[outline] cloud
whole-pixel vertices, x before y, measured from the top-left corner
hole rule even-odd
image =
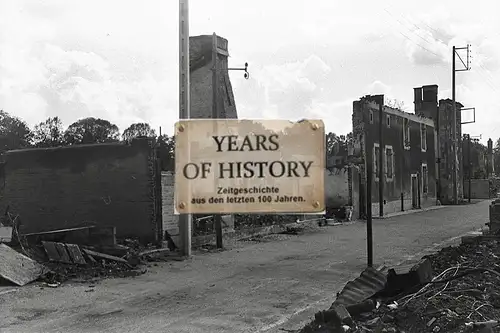
[[[307,111],[315,100],[321,95],[321,84],[327,80],[330,73],[331,69],[322,59],[315,55],[312,55],[301,61],[290,62],[283,65],[271,65],[256,69],[251,75],[250,82],[243,82],[236,86],[235,90],[246,98],[240,102],[245,105],[252,105],[252,108],[243,109],[239,106],[240,114],[251,116],[256,115],[267,118],[271,115],[278,118],[295,119],[307,117]]]
[[[410,2],[391,0],[360,5],[354,2],[320,0],[312,7],[308,1],[299,0],[285,4],[261,0],[241,12],[241,5],[229,0],[192,0],[190,35],[217,33],[229,39],[231,67],[239,67],[249,61],[250,80],[244,80],[240,72],[230,72],[240,118],[283,118],[292,120],[307,117],[322,117],[331,131],[342,133],[350,130],[352,101],[366,94],[382,94],[391,99],[405,99],[411,105],[414,86],[436,83],[442,90],[450,87],[451,47],[472,44],[472,71],[458,75],[458,83],[467,87],[468,91],[457,90],[457,99],[477,107],[477,121],[485,126],[476,131],[494,131],[497,113],[500,62],[499,21],[495,16],[497,4],[483,2],[481,6],[456,6],[451,0]],[[31,125],[53,115],[59,115],[67,125],[79,118],[91,115],[109,119],[123,129],[133,121],[146,121],[156,128],[161,124],[164,132],[171,133],[178,111],[178,43],[177,2],[171,1],[151,0],[146,7],[134,2],[90,0],[72,3],[62,0],[33,1],[29,0],[1,0],[0,5],[0,107],[25,119]],[[260,22],[251,29],[241,22]],[[383,8],[388,8],[395,17],[388,16]],[[267,11],[259,10],[265,4]],[[400,32],[412,40],[408,41]]]
[[[456,100],[464,105],[465,109],[473,107],[476,109],[475,116],[475,123],[471,124],[464,124],[462,128],[463,133],[468,133],[474,136],[483,135],[482,141],[486,141],[490,136],[495,141],[500,135],[500,119],[498,116],[498,105],[500,105],[500,95],[496,92],[483,81],[472,78],[469,82],[457,85],[456,90]],[[474,118],[472,111],[463,111],[462,116],[464,121],[470,121]],[[451,98],[451,89],[440,91],[440,98]],[[472,73],[466,73],[469,75]]]
[[[367,87],[366,86],[365,91],[367,91],[367,94],[372,95],[382,94],[387,95],[391,94],[392,88],[389,86],[378,80],[376,80]]]
[[[414,29],[411,40],[406,40],[406,49],[408,57],[413,64],[418,65],[422,65],[426,66],[433,65],[437,65],[447,63],[450,56],[448,51],[449,47],[440,40],[436,39],[431,32],[423,29]]]
[[[352,104],[355,98],[351,98],[343,101],[327,103],[315,100],[308,107],[307,111],[311,116],[311,118],[322,119],[325,123],[327,131],[334,131],[337,135],[346,134],[352,131]]]
[[[104,56],[91,50],[80,50],[58,43],[55,24],[50,21],[41,19],[16,7],[14,2],[2,3],[0,9],[10,15],[0,15],[0,108],[25,120],[32,126],[52,116],[59,116],[66,126],[80,118],[91,116],[107,119],[117,124],[123,130],[134,122],[149,122],[155,127],[161,124],[172,124],[177,117],[177,92],[177,78],[165,78],[159,70],[153,71],[143,66],[126,71],[120,70]],[[36,12],[47,9],[39,7]],[[171,132],[169,127],[166,132]]]
[[[482,14],[475,17],[470,15],[470,10],[463,6],[456,6],[451,14],[446,3],[433,6],[431,10],[424,12],[419,11],[415,14],[411,14],[407,16],[401,15],[397,31],[405,34],[405,44],[408,57],[413,64],[427,66],[431,65],[448,64],[452,61],[451,51],[453,46],[464,47],[472,43],[477,51],[477,60],[482,59],[487,66],[498,68],[498,58],[500,54],[500,48],[496,39],[489,37],[498,36],[497,32],[500,28],[500,23],[491,16]],[[461,52],[462,59],[466,57],[466,51]]]

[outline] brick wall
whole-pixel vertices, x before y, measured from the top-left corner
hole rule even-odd
[[[94,224],[116,226],[118,237],[139,237],[144,241],[154,241],[159,233],[155,215],[154,158],[151,140],[146,139],[133,140],[131,145],[119,143],[113,144],[83,145],[78,146],[43,149],[33,149],[10,151],[4,155],[4,177],[0,207],[3,213],[8,205],[12,214],[19,214],[22,225],[21,229],[23,233],[36,232]]]

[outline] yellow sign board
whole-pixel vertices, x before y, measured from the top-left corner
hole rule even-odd
[[[175,214],[270,213],[319,213],[325,211],[324,188],[325,160],[325,133],[323,121],[318,120],[305,120],[295,123],[284,120],[181,120],[175,126]]]

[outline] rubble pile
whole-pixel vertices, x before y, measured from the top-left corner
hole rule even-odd
[[[177,255],[168,248],[159,248],[153,244],[143,245],[137,239],[126,239],[120,242],[117,241],[115,227],[102,227],[92,226],[50,231],[28,234],[19,234],[18,230],[14,225],[12,236],[8,243],[5,241],[0,244],[0,279],[22,286],[34,281],[43,281],[54,287],[67,280],[82,281],[96,280],[109,277],[128,277],[137,276],[146,272],[146,264],[153,261],[166,261]]]
[[[357,310],[353,311],[354,307],[345,307],[334,303],[329,310],[318,313],[315,320],[300,331],[301,333],[354,332],[493,332],[500,332],[499,320],[500,316],[500,238],[472,242],[455,247],[448,247],[433,255],[424,257],[430,261],[434,275],[431,279],[411,285],[406,284],[404,291],[389,287],[389,279],[384,288],[370,298],[357,305]]]

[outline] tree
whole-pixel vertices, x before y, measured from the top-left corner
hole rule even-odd
[[[64,145],[64,132],[62,122],[59,117],[51,117],[35,126],[33,133],[33,142],[35,147],[43,148],[48,147],[55,147]]]
[[[18,118],[2,110],[0,110],[0,151],[4,151],[8,150],[25,148],[30,147],[30,143],[32,139],[32,133],[29,127],[25,122]]]
[[[348,133],[347,135],[342,135],[338,136],[334,133],[330,132],[331,133],[326,134],[326,152],[327,156],[343,156],[348,157],[348,148],[352,141],[352,133]]]
[[[352,132],[346,135],[342,135],[338,136],[334,133],[330,132],[331,133],[326,134],[325,142],[326,150],[326,161],[327,169],[331,172],[343,170],[346,171],[348,166],[353,164],[352,158],[349,155],[349,146],[353,144],[353,137]]]
[[[327,156],[331,156],[335,155],[336,145],[337,140],[338,142],[338,138],[336,134],[331,132],[330,132],[326,134],[326,152]]]
[[[165,134],[158,137],[158,141],[160,152],[160,157],[162,165],[162,170],[174,171],[175,167],[175,137],[173,136],[171,137]]]
[[[64,134],[64,139],[67,145],[102,143],[115,142],[119,141],[119,130],[117,126],[109,122],[109,121],[98,118],[88,117],[77,121],[70,125]]]
[[[471,166],[470,164],[471,177],[475,179],[482,179],[486,178],[487,171],[486,169],[487,147],[480,143],[478,139],[471,139],[470,156],[470,160]],[[468,149],[464,141],[465,148],[463,151],[463,161],[467,164],[467,153],[465,149]],[[469,171],[468,167],[463,169]]]
[[[150,137],[156,137],[156,133],[154,129],[152,129],[148,123],[134,123],[124,130],[122,137],[124,141],[128,141],[134,138],[143,136]]]

